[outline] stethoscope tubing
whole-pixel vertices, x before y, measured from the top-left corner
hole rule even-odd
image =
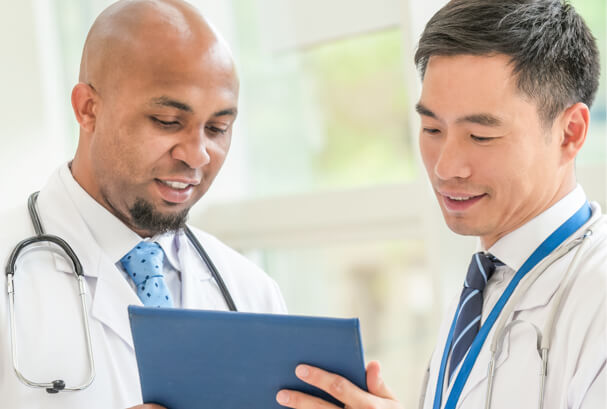
[[[95,377],[95,368],[86,301],[86,286],[82,264],[74,251],[68,243],[60,237],[45,233],[37,208],[37,200],[39,192],[33,192],[28,199],[28,210],[36,235],[19,242],[12,251],[7,262],[5,270],[7,282],[7,290],[9,301],[9,310],[11,349],[14,372],[19,380],[26,385],[35,388],[44,388],[49,393],[57,393],[61,391],[77,391],[85,389],[91,385]],[[66,386],[64,381],[60,379],[50,382],[34,382],[26,378],[19,369],[18,362],[18,356],[14,293],[14,278],[18,257],[27,247],[37,243],[51,243],[56,245],[65,253],[72,263],[75,278],[78,282],[78,290],[81,303],[82,318],[87,348],[87,359],[89,367],[89,373],[87,378],[82,384],[75,386]],[[185,233],[214,278],[230,311],[237,312],[237,308],[229,290],[216,267],[200,242],[190,228],[186,226]]]
[[[536,349],[541,360],[540,381],[540,391],[538,405],[539,409],[543,409],[545,398],[545,387],[548,365],[550,345],[552,338],[552,332],[566,289],[570,287],[572,274],[576,269],[584,252],[585,246],[588,242],[586,239],[591,236],[596,225],[603,221],[599,219],[586,229],[584,234],[569,242],[564,244],[547,260],[535,269],[532,275],[528,276],[524,285],[517,290],[517,294],[509,302],[508,308],[503,311],[502,316],[497,324],[490,348],[490,360],[488,366],[488,377],[485,409],[490,409],[492,398],[496,363],[502,351],[503,343],[508,332],[515,325],[523,323],[531,325],[536,333]],[[548,317],[542,331],[533,323],[527,321],[515,320],[506,325],[506,320],[511,314],[515,305],[542,273],[548,269],[552,264],[563,257],[576,247],[578,248],[563,278],[555,296],[554,303],[549,313]]]
[[[237,312],[237,308],[229,291],[219,272],[209,256],[193,232],[186,225],[185,233],[188,238],[199,254],[214,278],[230,311]]]
[[[14,371],[18,379],[27,386],[46,389],[47,393],[57,393],[61,391],[77,391],[85,389],[92,384],[95,377],[95,369],[86,301],[86,286],[84,280],[83,269],[79,259],[71,247],[66,241],[55,235],[45,234],[39,215],[36,208],[38,192],[34,192],[28,199],[28,210],[36,235],[25,239],[18,243],[11,253],[5,269],[7,280],[7,291],[9,299],[9,312],[11,347],[13,366]],[[74,275],[78,283],[78,289],[80,300],[83,324],[87,349],[87,359],[89,367],[88,377],[82,384],[75,386],[67,386],[63,380],[59,379],[49,382],[35,382],[26,378],[19,369],[16,324],[14,300],[15,295],[14,284],[14,275],[16,271],[16,263],[20,253],[30,245],[43,242],[55,244],[63,250],[72,263]]]

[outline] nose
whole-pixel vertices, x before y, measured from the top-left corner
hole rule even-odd
[[[436,162],[434,168],[434,172],[437,177],[442,180],[447,180],[457,178],[463,179],[468,178],[471,174],[471,168],[469,160],[469,152],[467,152],[467,146],[465,139],[456,135],[448,135],[444,137],[440,146]]]
[[[189,133],[184,135],[177,145],[174,146],[171,152],[173,158],[181,161],[193,169],[196,169],[204,166],[210,162],[210,156],[208,150],[208,146],[211,142],[205,133],[203,126],[199,129],[196,129]]]

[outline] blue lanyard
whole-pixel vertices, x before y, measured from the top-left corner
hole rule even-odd
[[[446,402],[445,409],[455,409],[462,391],[484,343],[491,329],[522,278],[569,237],[586,223],[590,219],[592,212],[589,202],[585,202],[582,207],[547,238],[540,245],[525,262],[517,272],[492,310],[476,336],[462,364]],[[440,409],[442,402],[442,395],[447,363],[457,317],[459,313],[459,306],[453,320],[447,339],[442,358],[434,400],[433,409]]]

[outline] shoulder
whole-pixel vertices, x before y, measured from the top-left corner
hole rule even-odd
[[[7,264],[12,253],[18,243],[25,239],[34,235],[33,227],[29,218],[26,206],[17,206],[0,210],[0,224],[2,227],[0,230],[0,260],[3,270]],[[0,281],[0,291],[5,294],[6,280],[4,276]],[[0,303],[0,312],[5,307],[4,303]]]
[[[607,216],[602,216],[588,229],[593,232],[579,245],[571,251],[571,255],[561,262],[563,271],[567,271],[570,275],[559,286],[563,286],[564,296],[562,309],[560,314],[568,319],[558,321],[571,333],[585,334],[594,331],[603,335],[599,342],[604,343],[607,319]]]
[[[579,267],[571,273],[575,274],[571,287],[565,295],[564,305],[560,313],[555,330],[556,335],[560,330],[566,339],[566,349],[568,357],[575,357],[575,372],[572,377],[568,390],[569,401],[581,401],[592,386],[594,381],[604,369],[607,360],[607,217],[603,215],[595,225],[591,227],[592,233],[586,240],[586,248],[581,251]]]
[[[282,295],[276,282],[258,266],[237,251],[228,246],[212,235],[194,227],[189,226],[202,245],[217,268],[233,295],[240,310],[255,312],[271,312],[282,313],[287,311]]]
[[[588,238],[588,249],[587,254],[590,256],[588,262],[593,262],[599,265],[606,266],[607,260],[607,215],[601,215],[594,224],[589,227],[590,232]]]
[[[28,214],[26,206],[16,206],[11,208],[0,210],[0,225],[3,227],[0,230],[0,251],[3,260],[11,251],[16,244],[27,237],[34,235],[34,232],[31,221]]]
[[[253,274],[265,274],[261,269],[241,254],[224,243],[214,236],[197,228],[192,226],[188,226],[203,246],[205,250],[213,260],[215,263],[222,262],[220,264],[244,267],[248,270],[251,269]]]
[[[578,271],[574,272],[577,274],[576,281],[585,286],[588,290],[604,299],[607,294],[607,216],[602,214],[594,224],[589,227],[589,234],[582,244],[585,248],[580,256],[581,258]]]
[[[21,232],[31,230],[31,223],[26,205],[20,205],[0,210],[0,221],[4,227],[0,232],[0,239],[4,239],[5,237],[14,236],[14,232],[17,230]]]

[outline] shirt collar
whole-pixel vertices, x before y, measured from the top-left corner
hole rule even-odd
[[[101,250],[107,255],[112,262],[116,263],[138,243],[142,241],[141,237],[99,203],[82,188],[74,178],[69,168],[68,163],[59,170],[60,178],[82,217]],[[179,247],[178,233],[168,232],[146,240],[158,242],[164,250],[168,260],[174,268],[178,269],[177,254]]]
[[[575,189],[549,208],[520,227],[501,238],[492,246],[487,251],[493,255],[513,270],[518,271],[534,250],[551,234],[562,224],[572,216],[587,201],[586,196],[581,186],[577,185]],[[478,247],[482,249],[482,244]]]
[[[168,262],[174,270],[181,271],[181,265],[179,261],[179,253],[182,243],[187,239],[183,230],[179,230],[179,232],[172,231],[157,235],[150,239],[145,239],[157,243],[161,246],[166,256],[166,262]]]

